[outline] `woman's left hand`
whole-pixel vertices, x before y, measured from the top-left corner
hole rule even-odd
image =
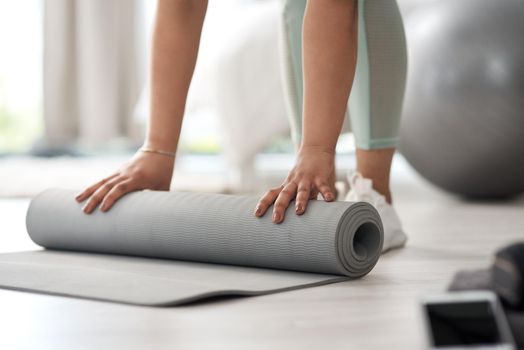
[[[295,200],[295,214],[302,215],[306,210],[309,200],[316,199],[319,193],[327,203],[335,200],[335,154],[334,150],[328,150],[316,147],[302,147],[297,156],[297,161],[295,166],[290,172],[283,184],[276,188],[271,189],[261,198],[256,207],[254,212],[255,216],[260,217],[264,215],[270,206],[274,204],[272,216],[273,223],[280,223],[284,221],[286,210],[293,200]]]

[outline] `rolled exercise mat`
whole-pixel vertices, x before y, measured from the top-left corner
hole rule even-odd
[[[14,253],[0,255],[0,286],[5,288],[133,304],[157,306],[173,306],[218,296],[258,295],[342,281],[364,276],[372,269],[378,260],[383,242],[382,224],[376,209],[365,203],[311,201],[305,215],[297,216],[290,207],[283,224],[273,224],[269,213],[261,218],[254,217],[253,210],[259,198],[253,197],[198,193],[141,191],[125,195],[108,213],[97,211],[91,215],[84,214],[74,199],[75,191],[51,189],[40,194],[31,202],[26,218],[27,230],[32,240],[46,250]]]

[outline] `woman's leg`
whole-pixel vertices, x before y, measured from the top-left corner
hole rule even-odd
[[[302,61],[302,27],[307,0],[282,0],[282,7],[281,35],[280,46],[282,58],[283,83],[287,106],[291,130],[291,136],[296,149],[299,147],[302,135],[302,118],[303,84]]]
[[[357,169],[365,179],[358,175],[350,177],[351,191],[345,199],[352,201],[366,201],[372,203],[380,213],[384,227],[384,240],[383,251],[403,246],[407,239],[397,214],[393,207],[384,201],[391,202],[389,179],[391,164],[396,145],[406,74],[406,51],[404,35],[400,14],[395,0],[355,0],[355,2],[345,1],[333,3],[333,6],[343,4],[357,5],[358,34],[353,36],[347,32],[355,34],[355,30],[345,30],[338,24],[329,36],[325,36],[320,40],[308,42],[307,34],[312,39],[319,36],[319,32],[315,30],[328,20],[333,25],[333,14],[314,24],[314,16],[308,17],[312,21],[304,24],[304,56],[310,60],[304,60],[305,89],[303,114],[304,120],[303,140],[301,140],[301,148],[309,142],[310,136],[327,124],[334,130],[334,125],[340,131],[339,125],[331,124],[343,113],[347,103],[347,93],[351,88],[350,105],[351,123],[356,142]],[[300,116],[294,113],[295,141],[299,139]],[[317,136],[317,141],[330,139],[328,130],[322,130]],[[342,77],[352,77],[356,64],[356,72],[353,85],[339,82],[346,82]],[[287,178],[294,182],[296,173],[305,172],[300,169],[294,169]],[[310,0],[308,7],[313,4],[328,7],[326,2]],[[302,103],[297,98],[291,99],[288,92],[288,101],[297,104]],[[317,125],[315,116],[328,119]],[[350,52],[343,61],[337,59],[345,52]],[[287,22],[299,25],[301,21],[295,20]],[[355,58],[356,41],[358,45],[357,54]],[[292,39],[288,30],[288,41]],[[331,72],[336,72],[338,76],[332,76]],[[345,93],[346,100],[340,99]],[[347,12],[337,11],[339,15]],[[326,166],[317,161],[322,168]],[[332,26],[326,25],[324,30]],[[343,38],[346,42],[339,42]],[[300,82],[294,86],[301,86]]]
[[[357,144],[357,170],[365,177],[372,179],[374,188],[391,202],[391,195],[389,187],[389,176],[392,159],[396,146],[406,74],[406,47],[402,22],[396,0],[358,0],[358,42],[356,74],[349,101],[352,128]],[[301,42],[302,24],[306,0],[284,0],[283,13],[283,55],[286,95],[288,101],[292,135],[297,147],[300,143],[302,128],[302,100],[303,92]]]
[[[407,60],[405,39],[401,16],[395,0],[358,0],[358,42],[357,67],[349,104],[352,129],[355,136],[357,150],[356,154],[357,162],[357,169],[363,176],[372,180],[374,189],[384,195],[387,201],[391,203],[391,195],[389,185],[390,168],[398,137],[398,132],[405,85]]]

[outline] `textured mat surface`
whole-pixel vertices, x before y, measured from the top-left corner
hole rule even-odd
[[[256,295],[340,281],[365,276],[377,262],[383,241],[382,225],[375,209],[366,203],[330,202],[312,201],[306,214],[298,217],[289,209],[285,222],[278,225],[272,223],[269,215],[258,219],[251,214],[258,198],[209,194],[142,191],[127,195],[108,213],[97,212],[89,216],[82,213],[81,206],[74,201],[75,192],[64,190],[47,190],[33,200],[27,213],[27,230],[33,240],[47,250],[0,255],[0,286],[6,288],[142,305],[177,305],[215,296],[234,295]]]

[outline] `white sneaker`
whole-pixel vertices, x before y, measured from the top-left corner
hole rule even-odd
[[[387,203],[384,196],[379,193],[372,188],[372,180],[365,178],[359,173],[355,171],[355,172],[348,174],[348,178],[350,189],[349,193],[346,196],[345,201],[352,201],[350,202],[362,201],[370,203],[375,207],[380,215],[383,224],[384,232],[384,242],[382,250],[382,253],[395,248],[399,248],[405,245],[407,240],[407,236],[404,232],[399,218],[393,206]]]

